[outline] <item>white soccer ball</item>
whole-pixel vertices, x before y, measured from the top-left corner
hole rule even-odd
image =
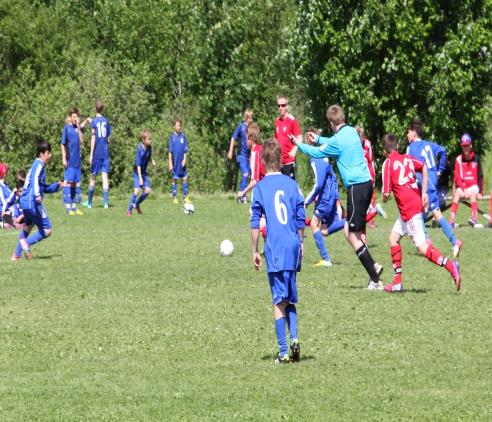
[[[233,244],[230,240],[223,240],[220,245],[220,252],[222,256],[231,256],[233,252],[234,249]]]
[[[193,214],[195,210],[194,207],[195,206],[191,203],[185,203],[183,209],[184,214],[189,215]]]

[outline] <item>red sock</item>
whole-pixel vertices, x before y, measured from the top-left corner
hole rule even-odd
[[[369,222],[374,219],[377,214],[377,212],[375,208],[374,208],[366,214],[366,222]]]
[[[456,215],[459,205],[457,202],[452,202],[451,206],[450,217],[450,221],[454,223]]]
[[[471,218],[476,221],[478,216],[478,205],[476,201],[471,203]]]
[[[261,228],[260,231],[264,240],[266,237],[266,226],[265,226]]]
[[[310,226],[311,222],[311,219],[310,218],[306,218],[305,220],[305,224],[306,226]]]
[[[439,266],[444,267],[445,267],[448,272],[452,273],[453,266],[451,260],[444,256],[442,254],[438,249],[430,245],[427,249],[426,254],[426,258],[430,261]]]
[[[393,279],[393,283],[401,283],[402,270],[401,266],[402,256],[401,245],[396,245],[398,246],[392,246],[390,249],[391,256],[392,260],[392,264],[394,273]]]

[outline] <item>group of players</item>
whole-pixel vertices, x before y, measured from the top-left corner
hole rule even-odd
[[[406,155],[398,153],[399,143],[395,134],[387,133],[382,141],[385,158],[382,171],[383,202],[393,193],[400,214],[389,235],[393,274],[392,283],[384,285],[380,277],[383,269],[371,256],[365,237],[366,224],[378,212],[385,213],[374,201],[374,169],[366,151],[368,142],[362,131],[347,125],[342,108],[336,104],[328,108],[326,116],[333,132],[332,137],[323,137],[314,129],[308,129],[304,142],[298,121],[288,112],[288,98],[280,95],[276,100],[280,115],[275,122],[275,138],[267,140],[262,148],[258,127],[253,121],[253,112],[246,109],[245,120],[237,128],[231,140],[228,157],[232,158],[233,144],[243,135],[237,158],[242,176],[238,200],[244,202],[248,191],[252,190],[251,207],[251,233],[254,268],[259,269],[263,263],[258,248],[260,232],[265,236],[264,253],[268,278],[271,290],[278,350],[275,360],[277,364],[300,361],[300,348],[297,330],[297,300],[296,274],[300,269],[305,225],[309,224],[322,259],[316,266],[331,266],[331,261],[322,236],[344,229],[345,237],[369,276],[368,289],[394,293],[403,291],[401,238],[409,234],[419,254],[451,274],[456,291],[460,291],[461,279],[458,257],[464,242],[456,238],[453,231],[457,202],[464,197],[472,201],[472,217],[469,222],[471,226],[477,227],[477,201],[483,190],[483,179],[478,156],[470,152],[471,138],[467,133],[460,138],[464,153],[457,159],[455,174],[457,187],[453,199],[451,220],[447,221],[442,215],[439,203],[438,178],[446,163],[446,152],[444,148],[423,138],[423,124],[417,119],[413,119],[408,128],[407,138],[409,145]],[[310,157],[315,180],[313,189],[304,200],[295,180],[295,158],[298,150]],[[452,245],[452,258],[448,258],[432,244],[425,227],[425,215],[430,212]],[[347,191],[347,206],[344,214],[339,199],[337,178],[328,158],[335,159],[340,176]],[[306,220],[305,210],[310,203],[315,203],[312,219]],[[251,150],[250,169],[245,153]],[[290,345],[286,338],[288,328]],[[248,175],[252,180],[247,184]]]

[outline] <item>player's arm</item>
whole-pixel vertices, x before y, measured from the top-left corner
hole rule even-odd
[[[326,180],[326,172],[320,171],[315,162],[312,162],[311,165],[314,175],[314,184],[312,189],[306,198],[305,203],[305,207],[309,206],[318,195],[322,189],[323,186]]]
[[[185,151],[182,162],[181,164],[183,168],[186,167],[187,158],[187,154]]]
[[[387,202],[391,196],[392,188],[390,174],[391,168],[390,170],[391,163],[389,159],[386,159],[383,164],[382,169],[382,180],[383,202]]]
[[[478,154],[475,154],[475,161],[476,159],[478,169],[477,170],[477,174],[479,193],[479,198],[477,199],[481,199],[483,195],[484,191],[484,180],[483,171],[480,158]]]
[[[253,195],[253,202],[251,206],[251,212],[250,227],[251,231],[252,253],[252,259],[253,265],[256,270],[259,270],[262,264],[262,260],[261,256],[258,251],[259,230],[260,226],[260,220],[263,213],[263,208],[260,202],[261,194],[257,186]]]
[[[301,259],[304,255],[304,247],[303,243],[304,235],[305,221],[306,217],[305,208],[304,204],[305,202],[304,198],[299,189],[298,194],[296,202],[296,226],[299,238],[301,245],[300,254],[301,252]]]
[[[170,151],[168,154],[168,168],[171,173],[173,171],[173,167],[172,154]]]
[[[427,190],[428,182],[428,170],[426,165],[423,165],[421,169],[422,175],[422,201],[424,208],[425,212],[426,210],[427,212],[429,203],[428,198]]]
[[[76,124],[78,131],[77,129],[79,140],[80,145],[82,148],[83,144],[83,128],[80,124],[78,116],[77,116],[76,120]]]
[[[439,160],[438,167],[438,176],[439,176],[445,171],[446,165],[447,153],[446,149],[442,146],[435,143],[431,143],[431,147],[435,157]]]
[[[228,160],[231,160],[233,158],[233,154],[235,141],[234,137],[231,137],[230,142],[229,148],[227,156]]]
[[[56,182],[54,182],[49,185],[45,184],[43,184],[42,189],[43,192],[48,193],[54,193],[58,192],[62,184],[61,180]]]
[[[62,163],[64,168],[67,168],[67,164],[66,144],[67,137],[66,136],[66,125],[62,131],[62,135],[60,143],[61,147]]]
[[[93,127],[92,129],[90,149],[90,153],[89,162],[91,165],[93,160],[93,155],[95,147],[95,130]]]
[[[251,178],[250,182],[249,183],[243,191],[238,191],[237,196],[240,198],[250,191],[256,186],[257,182],[255,179]]]
[[[458,156],[455,161],[454,172],[454,178],[455,186],[458,188],[464,189],[464,182],[461,177],[462,169],[462,164],[460,159],[458,158],[461,156]]]

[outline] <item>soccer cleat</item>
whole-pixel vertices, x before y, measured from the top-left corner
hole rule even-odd
[[[183,200],[184,203],[187,204],[191,204],[191,199],[190,201],[189,197],[185,197]]]
[[[274,359],[275,366],[276,365],[286,364],[290,363],[290,359],[288,354],[286,354],[282,356],[281,357],[279,353],[278,352]]]
[[[321,260],[315,264],[313,265],[316,267],[328,267],[332,266],[332,262],[329,260],[325,260],[323,259]]]
[[[479,229],[479,228],[483,228],[483,225],[480,223],[475,219],[470,218],[468,221],[468,223],[471,227]]]
[[[78,209],[75,209],[75,215],[83,215],[83,212]]]
[[[300,345],[298,339],[295,339],[290,346],[290,352],[291,350],[290,358],[292,362],[296,362],[296,363],[300,361]]]
[[[374,263],[374,267],[377,273],[378,277],[379,278],[383,272],[384,268],[382,265],[376,262]],[[368,284],[371,283],[372,280],[369,277],[368,281]]]
[[[71,210],[69,210],[68,213],[69,216],[75,216],[76,215],[75,211]]]
[[[127,216],[130,217],[132,216],[132,211],[131,210],[127,210]]]
[[[463,245],[463,241],[462,241],[458,239],[453,247],[453,258],[456,259],[458,258],[460,251]]]
[[[19,242],[21,246],[23,252],[26,258],[26,259],[31,260],[32,258],[32,254],[28,243],[26,239],[19,239]]]
[[[248,200],[246,196],[244,196],[239,198],[238,197],[238,202],[240,203],[244,203],[243,204],[248,202]]]
[[[377,212],[383,219],[387,219],[387,215],[386,213],[380,204],[381,203],[376,203],[375,208]]]
[[[384,290],[387,292],[392,293],[403,292],[403,285],[400,281],[400,283],[392,283],[385,286],[384,285]]]
[[[108,203],[104,203],[103,207],[105,208],[103,209],[108,209],[109,208],[109,204]]]
[[[14,262],[17,261],[19,261],[21,258],[21,256],[19,256],[15,255],[15,253],[11,256],[10,260]]]
[[[175,196],[173,199],[173,204],[177,204],[175,205],[179,204],[178,200]]]
[[[135,206],[135,208],[138,214],[140,214],[140,215],[144,213],[142,211],[140,207],[141,206]]]
[[[88,202],[90,201],[87,200],[83,202],[82,201],[82,206],[85,208],[91,209],[92,208],[92,204]]]
[[[383,290],[384,288],[382,281],[375,282],[371,280],[368,285],[366,289],[372,291],[377,290]]]
[[[458,228],[461,226],[457,223],[451,222],[448,221],[449,226],[454,229],[454,228]]]
[[[454,260],[453,263],[452,273],[451,274],[452,276],[456,287],[456,291],[458,291],[460,290],[461,280],[461,276],[460,272],[459,263],[457,260]]]

